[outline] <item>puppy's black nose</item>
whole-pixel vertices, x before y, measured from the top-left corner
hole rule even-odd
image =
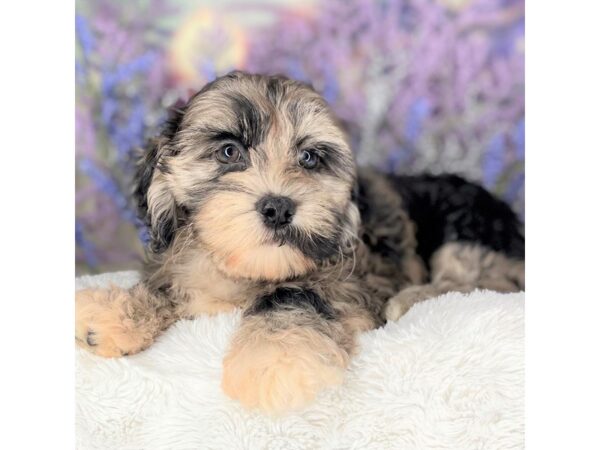
[[[291,223],[294,214],[296,209],[294,202],[290,198],[284,197],[266,196],[257,202],[256,206],[257,210],[262,216],[265,225],[274,228],[285,226]]]

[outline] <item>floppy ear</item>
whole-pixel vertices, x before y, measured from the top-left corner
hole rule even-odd
[[[147,148],[140,157],[135,177],[133,195],[137,205],[139,216],[149,228],[150,236],[150,250],[158,254],[167,249],[172,242],[180,221],[180,213],[174,198],[169,188],[166,177],[167,171],[163,159],[167,155],[172,155],[170,144],[180,125],[184,114],[184,109],[173,109],[170,117],[167,121],[160,136],[149,140]]]

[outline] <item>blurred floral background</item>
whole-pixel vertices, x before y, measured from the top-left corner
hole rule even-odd
[[[77,0],[76,7],[76,264],[78,274],[140,267],[147,231],[137,218],[129,196],[136,149],[157,132],[168,108],[179,99],[186,99],[207,82],[235,68],[264,73],[281,73],[309,82],[324,95],[347,128],[359,163],[398,173],[451,171],[480,182],[504,198],[523,216],[524,203],[524,0],[186,0]]]

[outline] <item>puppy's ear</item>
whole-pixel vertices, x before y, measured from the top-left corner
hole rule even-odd
[[[167,182],[168,169],[164,164],[164,158],[175,154],[170,146],[172,140],[178,130],[185,112],[185,108],[173,108],[160,136],[150,140],[146,149],[140,156],[134,183],[134,198],[136,202],[139,216],[149,228],[150,234],[150,249],[157,254],[167,249],[172,242],[179,224],[178,212],[182,208],[178,208]]]

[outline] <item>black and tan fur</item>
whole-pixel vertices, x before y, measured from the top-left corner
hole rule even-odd
[[[305,405],[324,387],[339,383],[355,349],[356,334],[400,317],[413,303],[450,290],[468,291],[479,287],[508,291],[523,289],[523,239],[519,222],[508,207],[477,186],[454,178],[417,177],[393,178],[356,168],[347,138],[323,99],[309,86],[287,79],[234,72],[207,85],[170,119],[161,135],[153,141],[140,162],[135,197],[152,234],[144,280],[131,289],[87,290],[76,293],[76,341],[98,355],[113,357],[132,354],[147,348],[161,331],[178,319],[242,309],[244,316],[224,361],[222,385],[226,394],[247,406],[277,413]],[[265,200],[286,198],[286,206],[264,208]],[[287,215],[266,226],[282,210]]]

